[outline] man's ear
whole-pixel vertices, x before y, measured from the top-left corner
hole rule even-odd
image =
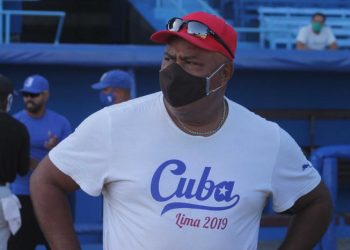
[[[44,97],[45,102],[47,102],[49,99],[49,92],[48,91],[44,91],[42,94]]]
[[[6,112],[10,112],[12,106],[13,100],[13,95],[11,92],[10,95],[9,93],[7,97],[6,108]]]

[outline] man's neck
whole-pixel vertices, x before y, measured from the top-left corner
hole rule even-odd
[[[189,106],[178,108],[173,108],[166,103],[165,104],[167,110],[174,123],[182,130],[187,133],[197,135],[210,135],[216,132],[223,124],[226,118],[228,111],[228,107],[223,105],[227,105],[223,98],[211,102],[207,105],[192,104]]]
[[[47,109],[43,108],[41,109],[37,112],[35,113],[31,112],[30,113],[27,109],[26,112],[30,117],[35,118],[39,118],[43,116],[45,114],[46,110]]]

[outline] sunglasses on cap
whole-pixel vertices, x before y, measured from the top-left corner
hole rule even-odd
[[[41,93],[33,93],[23,92],[22,95],[24,97],[36,98],[37,97],[41,95]]]
[[[187,33],[194,36],[204,39],[209,35],[210,35],[226,49],[233,58],[233,54],[225,42],[213,31],[206,25],[198,21],[186,20],[176,17],[174,17],[167,22],[166,28],[168,31],[172,31],[176,32],[180,31],[182,27],[183,27],[185,23],[187,26]]]

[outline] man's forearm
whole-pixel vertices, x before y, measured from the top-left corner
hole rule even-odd
[[[66,194],[62,190],[51,184],[45,183],[45,181],[39,179],[33,174],[30,185],[32,202],[41,228],[52,250],[76,250],[80,249],[77,237],[73,227],[72,218],[68,201]]]
[[[287,235],[285,239],[279,249],[280,250],[292,250],[296,249],[301,250],[308,250],[313,248],[318,242],[327,229],[327,228],[332,217],[332,208],[328,201],[321,200],[316,202],[305,208],[295,215],[294,216],[288,230]]]
[[[332,50],[337,50],[338,48],[337,44],[335,43],[337,42],[332,42],[334,43],[330,44],[329,49]]]
[[[302,50],[307,49],[306,45],[305,44],[301,42],[297,42],[296,45],[296,49]]]

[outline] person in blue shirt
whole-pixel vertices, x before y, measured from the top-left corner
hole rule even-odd
[[[18,196],[22,206],[21,212],[22,222],[22,226],[18,232],[8,240],[8,250],[34,250],[36,245],[41,244],[46,242],[36,220],[29,194],[29,180],[32,173],[37,165],[48,153],[48,152],[71,133],[71,126],[68,120],[63,116],[45,107],[49,99],[49,82],[42,75],[31,75],[24,80],[23,88],[19,91],[22,95],[25,108],[13,116],[25,125],[29,131],[30,139],[30,170],[28,174],[24,176],[17,176],[15,181],[11,186],[12,191]]]
[[[92,88],[100,91],[99,94],[101,104],[105,107],[110,105],[120,103],[129,100],[131,95],[132,82],[133,80],[129,73],[121,70],[111,70],[106,72],[101,76],[100,81],[91,85]]]

